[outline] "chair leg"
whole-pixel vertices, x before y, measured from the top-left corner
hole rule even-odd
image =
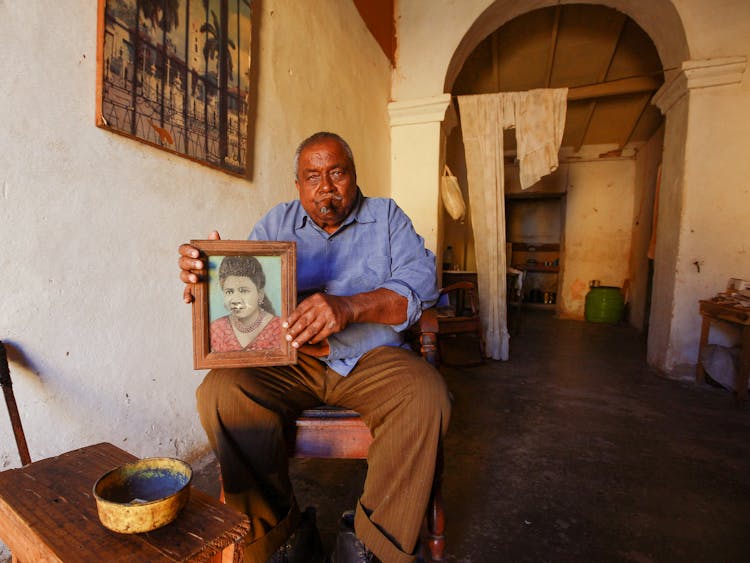
[[[442,496],[443,455],[442,440],[439,446],[432,490],[424,523],[422,542],[422,560],[426,563],[437,563],[445,561],[445,546],[446,542],[445,533],[446,522],[445,517],[445,509]]]
[[[442,497],[440,490],[438,488],[431,499],[427,515],[425,521],[425,533],[423,534],[422,553],[422,560],[426,563],[437,563],[445,561],[445,515]]]

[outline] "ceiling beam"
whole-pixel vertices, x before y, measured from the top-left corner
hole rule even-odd
[[[620,14],[619,28],[617,34],[613,36],[614,40],[612,42],[610,52],[606,66],[599,75],[599,82],[605,81],[610,70],[620,43],[625,27],[628,18],[623,14]]]
[[[640,121],[648,107],[651,97],[650,93],[646,93],[641,96],[640,102],[641,106],[630,128],[626,133],[618,144],[620,151],[624,148],[631,139]]]
[[[613,41],[611,42],[609,54],[598,76],[598,83],[605,81],[610,70],[619,46],[625,27],[627,21],[626,17],[623,13],[620,17],[618,33],[613,35]],[[597,102],[596,98],[590,100],[588,106],[583,129],[580,137],[575,147],[575,152],[580,151],[584,143],[596,108]]]
[[[498,33],[493,33],[491,37],[492,72],[493,80],[497,91],[501,91],[500,78],[500,71],[499,73],[500,61],[498,43]]]
[[[579,152],[584,144],[596,106],[596,99],[588,100],[588,105],[585,119],[584,120],[584,124],[581,130],[581,133],[574,147],[574,152]]]
[[[662,80],[660,76],[653,76],[648,75],[642,76],[619,79],[602,83],[570,88],[568,92],[568,101],[578,101],[622,95],[651,92],[655,92],[662,85]]]
[[[547,66],[545,76],[546,87],[549,88],[551,84],[552,71],[554,66],[555,56],[558,42],[560,18],[562,7],[558,4],[555,9],[553,25],[551,32],[551,38],[549,42],[549,46],[547,58]]]

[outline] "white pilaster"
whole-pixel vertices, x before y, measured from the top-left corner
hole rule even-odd
[[[418,233],[424,237],[427,247],[437,253],[439,205],[440,152],[441,142],[441,125],[451,98],[450,94],[441,94],[427,98],[396,101],[389,104],[388,109],[390,117],[391,135],[391,195],[398,204],[411,218]]]
[[[748,59],[744,56],[735,56],[733,57],[723,57],[700,60],[684,61],[677,72],[663,84],[653,97],[652,102],[666,115],[670,108],[684,95],[692,89],[727,85],[741,83]]]

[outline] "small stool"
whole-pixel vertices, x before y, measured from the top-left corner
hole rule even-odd
[[[0,472],[0,538],[11,550],[14,562],[57,561],[95,562],[124,560],[158,562],[207,561],[214,557],[224,562],[240,562],[242,557],[242,543],[249,530],[249,522],[246,516],[220,503],[215,499],[192,487],[188,504],[172,523],[147,533],[137,534],[120,534],[109,530],[100,523],[92,490],[97,479],[112,468],[136,460],[134,456],[107,442],[68,452],[56,457],[38,461],[21,468]]]

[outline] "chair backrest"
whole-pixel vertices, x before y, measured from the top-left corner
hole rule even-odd
[[[440,289],[440,296],[447,299],[449,306],[453,311],[453,315],[459,317],[477,317],[479,314],[479,309],[478,298],[475,283],[468,281],[464,281],[454,283]],[[442,309],[439,313],[443,313]]]
[[[462,281],[446,286],[440,290],[441,298],[446,299],[450,304],[447,308],[439,307],[437,316],[439,341],[440,361],[445,364],[459,366],[475,366],[484,363],[484,339],[479,311],[478,297],[475,284],[470,281]],[[445,341],[444,337],[467,333],[476,335],[478,349],[478,356],[474,359],[451,360],[446,357]],[[458,356],[464,356],[463,352]]]

